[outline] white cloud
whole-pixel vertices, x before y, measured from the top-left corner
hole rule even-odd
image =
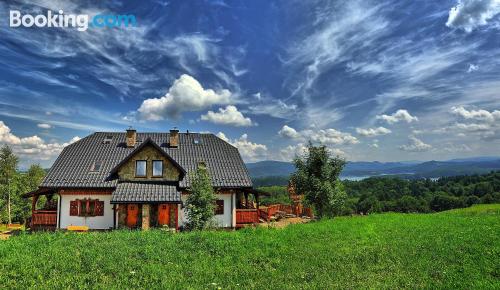
[[[322,144],[331,145],[357,144],[359,142],[356,137],[352,136],[350,133],[346,133],[332,129],[310,130],[303,130],[304,135],[309,138],[313,142],[317,142]]]
[[[391,133],[392,131],[384,127],[379,127],[377,128],[367,128],[369,129],[356,128],[356,132],[360,135],[366,137],[373,137],[381,135],[385,135]]]
[[[230,125],[240,127],[250,126],[255,125],[250,118],[244,116],[234,105],[229,105],[224,108],[219,108],[219,112],[208,111],[207,114],[201,116],[201,120],[208,121],[217,124]]]
[[[451,125],[445,127],[442,129],[451,132],[456,132],[458,137],[460,133],[467,135],[474,134],[483,140],[488,141],[500,140],[500,110],[492,110],[490,111],[482,109],[467,109],[462,106],[455,106],[451,108],[451,113],[461,118],[461,120]],[[498,89],[494,92],[490,91],[498,100]]]
[[[210,89],[204,89],[198,81],[191,76],[184,74],[172,84],[165,96],[159,98],[145,99],[138,110],[138,112],[141,118],[147,120],[156,121],[171,118],[178,118],[183,111],[197,111],[205,109],[213,105],[230,103],[232,94],[229,90],[225,89],[217,91]]]
[[[377,115],[376,118],[377,119],[383,120],[390,124],[399,123],[397,122],[403,121],[407,123],[412,123],[410,122],[418,121],[418,119],[416,116],[412,116],[407,110],[403,109],[399,109],[394,113],[390,115],[382,114],[384,115]]]
[[[41,123],[36,125],[38,126],[36,127],[43,129],[49,129],[53,127],[49,124],[45,123]]]
[[[378,143],[374,142],[374,143],[367,145],[370,147],[375,148],[379,148],[379,147]]]
[[[28,137],[18,137],[12,133],[10,128],[2,121],[0,121],[0,144],[5,144],[11,146],[15,154],[18,154],[22,158],[28,158],[31,160],[48,160],[58,155],[64,147],[81,139],[75,135],[69,142],[63,143],[47,143],[42,139],[36,135]]]
[[[458,0],[457,5],[451,8],[449,12],[449,16],[445,26],[452,28],[459,28],[469,32],[480,26],[486,25],[491,18],[500,13],[500,0]]]
[[[296,156],[300,157],[305,155],[308,153],[308,149],[306,145],[303,143],[299,143],[296,145],[290,145],[280,150],[279,154],[282,161],[289,161],[293,160]],[[345,156],[346,154],[345,152],[337,148],[327,148],[327,149],[331,154],[339,156]]]
[[[451,153],[466,152],[471,152],[472,150],[470,147],[465,144],[462,144],[458,145],[449,143],[444,145],[443,147],[443,151]]]
[[[238,149],[242,157],[246,161],[257,161],[266,159],[268,153],[268,149],[266,145],[262,144],[255,143],[248,140],[248,134],[243,134],[240,138],[232,140],[227,137],[223,132],[217,132],[216,136],[229,143]]]
[[[303,130],[299,132],[289,126],[285,125],[279,132],[280,136],[288,138],[291,138],[302,141],[310,141],[314,143],[318,143],[326,145],[335,145],[356,144],[360,142],[353,136],[349,133],[342,132],[331,128],[329,129],[309,129]]]
[[[268,115],[277,118],[292,120],[290,119],[296,119],[298,111],[297,105],[293,104],[287,104],[279,99],[275,99],[268,97],[264,97],[260,92],[254,95],[259,102],[258,104],[254,104],[250,105],[248,109],[254,114],[261,115]]]
[[[477,65],[471,64],[470,63],[468,68],[467,73],[471,73],[478,70],[479,68],[479,66]]]
[[[407,145],[403,145],[399,146],[399,149],[404,151],[413,152],[424,152],[429,150],[433,147],[432,146],[423,142],[423,141],[419,139],[414,136],[409,136],[409,141]]]
[[[452,107],[451,110],[453,114],[460,116],[465,119],[469,120],[473,120],[490,122],[500,121],[500,112],[499,110],[489,111],[481,109],[477,110],[468,110],[466,109],[462,106],[458,106],[456,107]]]
[[[293,160],[296,156],[302,156],[306,154],[307,154],[307,147],[302,143],[300,143],[296,145],[290,145],[280,150],[280,156],[281,160],[285,161],[289,161]]]
[[[300,137],[300,134],[293,128],[286,125],[284,125],[280,131],[277,133],[281,136],[286,138],[290,138],[295,139]]]

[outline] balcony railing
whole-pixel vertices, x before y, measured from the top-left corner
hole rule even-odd
[[[256,209],[236,209],[236,221],[237,225],[250,224],[252,224],[259,223],[259,219],[258,210]]]
[[[47,210],[34,210],[32,214],[32,225],[33,227],[40,226],[56,226],[57,222],[57,211]]]

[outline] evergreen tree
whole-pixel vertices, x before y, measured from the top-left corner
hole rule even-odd
[[[186,227],[190,230],[199,230],[208,228],[213,226],[214,218],[215,201],[216,199],[209,174],[205,167],[200,166],[197,170],[191,177],[191,182],[190,193],[186,202],[188,221]]]

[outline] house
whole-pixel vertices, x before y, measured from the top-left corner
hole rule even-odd
[[[190,178],[200,165],[207,168],[217,196],[215,214],[216,223],[221,227],[232,228],[259,222],[258,202],[260,193],[253,189],[249,174],[237,148],[212,134],[190,133],[181,133],[175,129],[167,133],[140,133],[133,129],[129,129],[124,132],[96,132],[64,148],[37,190],[26,194],[25,197],[32,197],[32,208],[31,229],[65,229],[71,226],[86,226],[92,229],[99,229],[167,227],[178,229],[186,223],[187,217],[184,205],[189,193]],[[39,204],[40,196],[47,196],[46,204]],[[249,194],[253,195],[257,204],[248,201]]]

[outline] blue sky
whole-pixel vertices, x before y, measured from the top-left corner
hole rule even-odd
[[[165,131],[175,126],[183,130],[214,133],[238,147],[246,161],[271,160],[289,160],[302,151],[309,140],[327,145],[333,152],[352,160],[440,160],[458,157],[500,154],[500,1],[459,0],[443,1],[114,1],[61,1],[2,1],[0,8],[2,23],[0,29],[0,143],[10,144],[22,159],[22,164],[39,163],[49,167],[63,146],[95,131],[123,131],[130,125],[141,131]],[[44,14],[48,10],[77,14],[134,14],[137,20],[137,27],[91,28],[83,32],[73,28],[9,28],[9,10],[18,10],[25,14]]]

